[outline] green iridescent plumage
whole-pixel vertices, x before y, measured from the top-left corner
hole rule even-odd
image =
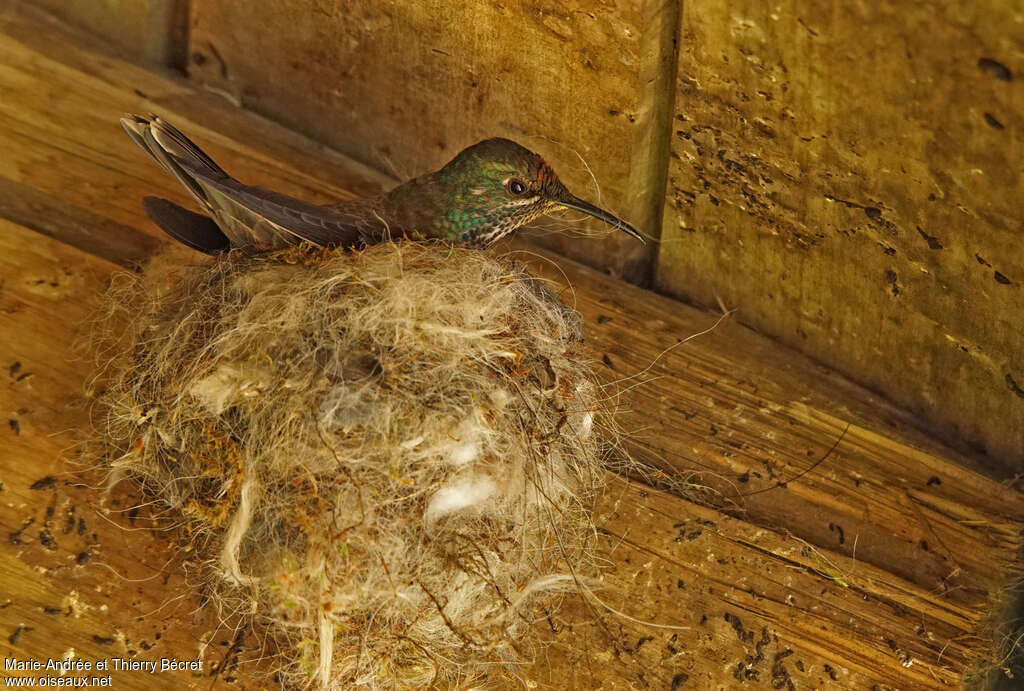
[[[571,194],[541,157],[509,139],[487,139],[464,150],[438,171],[407,181],[382,196],[318,206],[278,193],[240,183],[225,172],[176,128],[156,117],[127,116],[120,121],[130,137],[188,189],[207,216],[198,215],[163,199],[146,198],[144,205],[151,218],[169,234],[189,246],[213,254],[233,248],[268,249],[304,242],[330,247],[360,246],[407,237],[432,237],[457,245],[484,247],[542,215],[561,209],[576,209],[605,222],[643,241],[640,233],[629,224]]]

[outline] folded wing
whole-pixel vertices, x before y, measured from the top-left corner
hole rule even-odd
[[[161,166],[182,184],[219,229],[221,237],[190,212],[166,200],[153,200],[144,206],[154,221],[173,237],[201,251],[214,254],[227,248],[275,248],[305,242],[327,247],[354,246],[370,243],[384,231],[383,222],[374,208],[375,200],[361,200],[331,207],[323,207],[258,187],[245,185],[232,178],[196,145],[175,127],[155,116],[148,119],[129,114],[120,120],[128,135]]]

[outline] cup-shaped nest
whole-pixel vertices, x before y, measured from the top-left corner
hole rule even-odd
[[[102,403],[101,439],[108,465],[132,479],[180,525],[181,538],[208,578],[202,587],[224,611],[243,614],[273,634],[285,684],[332,688],[445,686],[505,677],[514,663],[530,656],[532,622],[592,569],[593,528],[588,507],[602,479],[603,444],[593,432],[599,393],[588,367],[578,361],[579,317],[520,267],[476,251],[404,243],[380,245],[358,252],[293,249],[256,257],[234,253],[188,269],[160,270],[122,281],[109,303],[121,325]]]

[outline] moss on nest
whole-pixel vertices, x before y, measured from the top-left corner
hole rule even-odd
[[[337,688],[463,684],[515,674],[512,664],[530,657],[529,629],[537,613],[593,571],[590,502],[602,479],[602,444],[593,432],[598,406],[598,389],[588,368],[577,360],[579,318],[520,268],[480,252],[404,243],[379,245],[358,253],[297,248],[262,256],[232,254],[186,270],[158,264],[140,278],[126,278],[111,290],[112,324],[123,325],[109,345],[101,436],[108,465],[131,478],[176,521],[218,607],[268,627],[280,651],[280,673],[286,684]]]

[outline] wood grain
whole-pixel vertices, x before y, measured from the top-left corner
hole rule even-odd
[[[195,678],[189,673],[171,672],[155,675],[117,670],[83,673],[79,676],[110,676],[113,688],[210,688],[212,667],[222,667],[235,632],[221,629],[215,612],[200,607],[199,593],[187,588],[174,543],[146,527],[145,512],[129,512],[133,498],[123,491],[104,495],[100,473],[83,472],[77,453],[90,428],[84,378],[92,363],[71,344],[80,341],[114,265],[0,218],[0,306],[4,327],[0,332],[0,362],[4,381],[0,403],[4,416],[0,503],[3,557],[0,561],[0,647],[4,657],[45,662],[69,657],[92,662],[114,658],[158,660],[162,657],[204,661],[204,673]]]
[[[704,305],[725,304],[739,309],[738,319],[840,370],[930,422],[937,435],[952,444],[989,454],[987,466],[1007,477],[1020,472],[1024,451],[1024,347],[1019,336],[1024,307],[1021,192],[1024,187],[1024,82],[1019,8],[999,2],[961,3],[938,0],[910,5],[900,2],[817,4],[781,2],[684,3],[666,215],[656,278],[659,289]]]
[[[1000,620],[1003,590],[1018,578],[1024,506],[1020,492],[971,470],[974,461],[944,447],[919,430],[913,418],[810,360],[732,322],[682,345],[679,341],[714,324],[716,317],[531,248],[535,270],[572,285],[564,294],[585,316],[591,357],[606,380],[631,452],[674,478],[682,497],[616,478],[596,508],[608,565],[596,596],[624,617],[593,603],[567,602],[539,627],[549,644],[522,674],[543,689],[731,688],[914,689],[959,687],[982,663],[999,657],[989,620]],[[341,157],[173,78],[136,69],[65,33],[56,53],[39,44],[37,18],[13,11],[0,15],[0,86],[13,97],[0,103],[0,219],[0,377],[6,377],[0,406],[8,419],[0,465],[0,525],[8,539],[0,547],[0,644],[6,656],[57,658],[71,648],[84,660],[132,654],[138,659],[195,657],[206,641],[204,677],[127,674],[114,683],[130,688],[217,688],[226,682],[210,670],[229,666],[243,688],[260,687],[259,641],[251,635],[239,645],[187,586],[175,556],[174,536],[150,530],[142,510],[132,525],[129,493],[105,499],[101,488],[79,487],[74,451],[90,429],[82,386],[90,367],[72,347],[115,264],[135,264],[160,238],[136,208],[143,193],[185,201],[175,182],[143,157],[115,127],[121,110],[155,109],[177,122],[241,177],[315,200],[343,196],[380,184]],[[827,453],[849,424],[841,443],[813,471],[793,479]],[[103,233],[125,234],[117,243],[102,238]],[[76,527],[64,533],[73,506]],[[79,536],[77,517],[88,524]]]
[[[405,180],[439,167],[463,148],[486,137],[507,136],[542,154],[577,195],[600,202],[656,239],[660,222],[666,164],[664,136],[671,96],[672,38],[677,27],[678,3],[668,0],[639,0],[635,2],[522,0],[498,3],[452,3],[445,0],[383,4],[370,0],[340,4],[318,0],[276,0],[261,3],[256,13],[249,5],[228,0],[208,0],[192,4],[189,76],[228,92],[245,105]],[[556,224],[563,232],[537,236],[557,251],[638,282],[649,280],[653,246],[615,235],[599,224],[582,223],[578,213]]]
[[[38,5],[65,21],[83,28],[118,48],[122,54],[135,61],[156,65],[169,66],[178,61],[184,48],[187,17],[187,0],[22,0],[28,4]]]

